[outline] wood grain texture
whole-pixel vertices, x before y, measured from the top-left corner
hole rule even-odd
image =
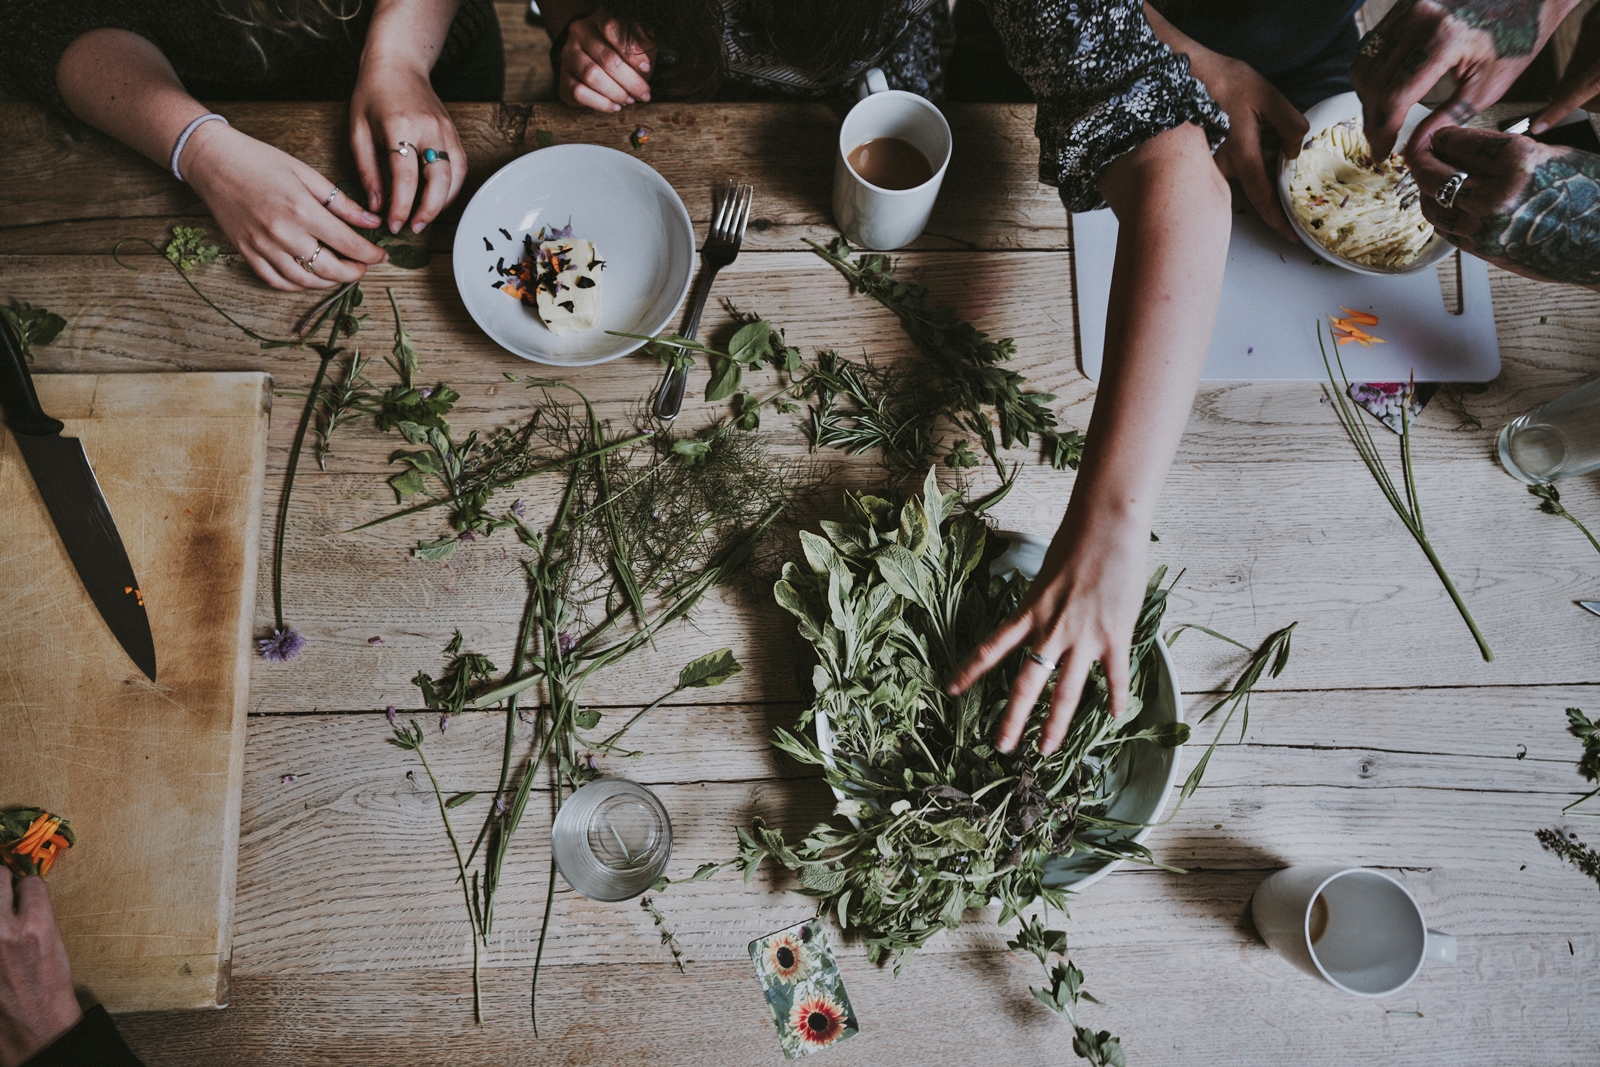
[[[425,233],[428,246],[448,252],[461,211],[481,183],[505,164],[537,147],[537,131],[548,130],[557,143],[592,143],[637,155],[662,173],[684,200],[699,234],[710,221],[712,190],[729,177],[752,180],[758,193],[744,247],[749,250],[793,248],[801,238],[832,239],[831,184],[840,115],[823,104],[791,103],[748,105],[655,104],[634,106],[610,115],[572,109],[558,103],[448,104],[470,166],[464,191]],[[48,116],[30,103],[0,102],[0,136],[18,147],[0,182],[0,199],[9,209],[0,226],[0,254],[33,251],[44,243],[58,254],[103,252],[112,233],[158,236],[176,218],[196,219],[206,214],[195,194],[158,167],[91,129]],[[928,230],[914,248],[1068,248],[1068,222],[1057,192],[1039,182],[1033,106],[972,104],[947,107],[956,148]],[[299,158],[333,182],[355,177],[343,104],[214,104],[236,127]],[[628,139],[640,124],[651,129],[650,145],[635,154]],[[62,196],[71,199],[70,214],[59,210]],[[113,219],[117,227],[90,224]]]
[[[7,754],[0,806],[43,806],[70,819],[79,841],[52,872],[52,890],[77,981],[114,1010],[225,1005],[231,948],[248,672],[270,382],[262,373],[194,375],[38,376],[41,405],[66,423],[66,434],[82,440],[144,591],[159,664],[159,683],[149,683],[122,651],[83,589],[9,432],[0,435],[0,698],[0,752]]]
[[[1212,944],[1168,945],[1154,929],[1141,944],[1079,949],[1089,988],[1109,1004],[1084,1006],[1085,1021],[1121,1033],[1130,1064],[1339,1067],[1352,1062],[1446,1063],[1468,1067],[1532,1063],[1577,1067],[1592,1063],[1600,1032],[1594,1013],[1573,1008],[1594,1001],[1600,938],[1586,931],[1539,936],[1489,934],[1463,940],[1457,966],[1428,965],[1417,982],[1401,993],[1377,1002],[1359,1001],[1316,985],[1232,923]],[[523,1061],[579,1067],[614,1061],[727,1067],[782,1063],[749,961],[692,962],[681,976],[667,964],[579,964],[542,972],[538,1037],[528,1021],[528,967],[489,972],[485,985],[485,1026],[471,1024],[470,974],[458,968],[240,979],[238,1005],[213,1015],[127,1017],[121,1025],[150,1067],[195,1063],[338,1067],[376,1062],[485,1067]],[[1039,980],[1036,961],[987,952],[918,960],[899,975],[847,958],[841,972],[863,1026],[861,1035],[827,1051],[830,1064],[986,1063],[991,1055],[1017,1067],[1054,1067],[1073,1062],[1068,1025],[1031,1001],[1026,988]],[[350,1013],[359,1010],[372,1022],[357,1030],[349,1026]]]
[[[1596,595],[1594,550],[1495,467],[1492,439],[1504,421],[1595,376],[1600,350],[1600,296],[1491,272],[1504,375],[1464,401],[1477,427],[1435,400],[1419,423],[1417,474],[1434,539],[1499,656],[1485,666],[1426,561],[1388,512],[1315,387],[1227,385],[1200,391],[1164,494],[1149,559],[1188,569],[1174,591],[1167,623],[1200,622],[1251,642],[1298,618],[1292,666],[1254,701],[1248,731],[1229,734],[1200,790],[1150,844],[1188,875],[1125,868],[1075,901],[1067,931],[1103,1007],[1085,1006],[1085,1022],[1121,1033],[1133,1064],[1592,1063],[1600,1046],[1593,979],[1600,943],[1592,885],[1534,839],[1583,788],[1561,708],[1597,704],[1596,626],[1569,601]],[[471,1026],[468,931],[443,831],[417,765],[386,744],[385,704],[415,707],[414,673],[437,668],[452,629],[504,667],[522,595],[514,546],[500,537],[467,547],[445,566],[419,563],[406,549],[444,529],[433,517],[344,533],[390,510],[391,439],[354,423],[337,438],[325,472],[303,462],[286,535],[288,614],[311,642],[293,665],[253,664],[243,790],[233,1008],[221,1013],[124,1016],[133,1044],[151,1064],[539,1063],[777,1063],[744,943],[811,913],[789,877],[766,871],[745,888],[735,874],[669,889],[658,901],[694,963],[678,976],[643,910],[559,895],[542,980],[541,1037],[527,1023],[527,989],[548,862],[543,781],[512,851],[486,967],[487,1025]],[[270,370],[291,409],[315,370],[309,351],[263,352],[224,324],[146,249],[121,271],[106,252],[125,233],[160,239],[174,220],[207,222],[196,199],[153,166],[22,105],[0,105],[14,165],[0,175],[0,291],[67,314],[69,329],[38,356],[39,371]],[[641,120],[654,130],[645,158],[677,187],[703,233],[712,185],[728,175],[752,179],[760,198],[745,250],[716,291],[787,326],[790,342],[916,367],[899,325],[802,248],[800,237],[831,237],[827,196],[837,116],[815,105],[656,106],[604,117],[538,104],[456,108],[476,184],[535,143],[535,131],[620,148]],[[733,854],[733,827],[758,813],[802,831],[832,808],[822,782],[772,751],[766,737],[800,708],[791,632],[760,591],[728,591],[584,694],[612,725],[664,692],[686,659],[725,644],[747,668],[723,687],[659,708],[634,731],[641,758],[601,765],[656,786],[675,818],[674,875]],[[1086,427],[1095,389],[1078,374],[1066,213],[1036,177],[1031,108],[950,109],[958,148],[931,231],[900,266],[991,333],[1018,339],[1017,365],[1069,426]],[[842,1063],[1073,1062],[1063,1025],[1026,995],[1037,965],[1006,956],[992,910],[937,938],[896,978],[865,963],[860,942],[834,934],[865,1033],[828,1054]],[[1256,940],[1244,915],[1254,886],[1286,863],[1329,859],[1384,867],[1409,885],[1434,925],[1462,937],[1463,958],[1378,1005],[1342,998],[1293,971]],[[544,372],[493,347],[462,310],[451,275],[452,212],[427,235],[435,262],[418,273],[379,266],[364,282],[372,317],[357,339],[369,357],[388,352],[392,327],[382,289],[394,287],[429,379],[460,389],[457,430],[491,429],[524,419],[539,400],[503,376]],[[234,122],[338,178],[349,174],[342,107],[224,104]],[[445,789],[492,789],[505,720],[491,712],[418,719]],[[233,256],[192,277],[253,329],[281,334],[314,299],[267,292]],[[560,375],[587,391],[616,427],[634,420],[658,368],[632,358]],[[1074,476],[1030,465],[995,516],[1000,527],[1050,532],[1064,509]],[[1239,669],[1238,651],[1191,633],[1174,650],[1192,711]],[[871,459],[825,456],[828,510],[842,488],[882,483]],[[294,419],[280,417],[270,431],[265,511],[275,506]],[[766,414],[762,424],[778,457],[807,457],[799,421]],[[1585,478],[1561,487],[1575,514],[1600,518],[1600,484]],[[696,369],[680,433],[727,413],[696,401],[705,371]],[[554,487],[531,482],[504,496],[547,515]],[[733,320],[714,304],[703,335],[726,340]],[[451,814],[464,831],[489,803],[482,795]]]

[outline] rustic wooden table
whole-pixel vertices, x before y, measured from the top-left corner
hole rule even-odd
[[[1299,619],[1292,667],[1258,696],[1243,743],[1229,737],[1199,792],[1150,844],[1187,875],[1124,868],[1076,901],[1069,929],[1075,955],[1106,1007],[1087,1007],[1087,1021],[1121,1034],[1131,1063],[1594,1063],[1600,1052],[1600,919],[1595,886],[1542,849],[1534,838],[1582,788],[1562,708],[1600,710],[1599,623],[1571,602],[1600,595],[1600,559],[1571,526],[1545,514],[1492,460],[1493,435],[1506,420],[1600,372],[1600,297],[1492,274],[1504,376],[1467,404],[1483,425],[1467,429],[1438,401],[1419,422],[1417,471],[1435,540],[1499,658],[1485,665],[1424,558],[1386,508],[1314,384],[1203,387],[1161,502],[1152,560],[1184,569],[1167,620],[1210,625],[1250,643]],[[438,528],[428,517],[352,535],[340,532],[387,511],[390,438],[352,428],[321,470],[303,463],[288,534],[286,612],[311,643],[292,665],[254,664],[246,758],[231,1007],[214,1013],[126,1016],[120,1025],[149,1064],[541,1063],[764,1064],[778,1057],[744,944],[810,913],[786,877],[720,878],[671,890],[659,900],[692,962],[677,974],[644,910],[559,895],[541,979],[540,1035],[530,1029],[526,999],[549,859],[541,828],[525,829],[512,850],[485,973],[485,1025],[471,1023],[468,928],[432,797],[407,778],[408,758],[385,743],[384,705],[416,706],[413,673],[435,668],[451,631],[504,665],[524,595],[514,565],[493,539],[441,565],[418,562],[405,549]],[[394,288],[422,356],[423,376],[461,390],[456,426],[494,428],[526,415],[529,397],[502,375],[530,370],[476,330],[457,298],[448,251],[458,211],[486,175],[536,144],[536,131],[621,148],[641,120],[654,134],[641,155],[676,186],[703,235],[715,183],[741,176],[759,190],[745,251],[716,291],[787,326],[790,342],[912,358],[899,327],[799,244],[831,236],[828,201],[837,115],[813,105],[655,106],[603,118],[545,104],[454,107],[473,175],[453,211],[425,235],[436,256],[421,272],[381,266],[368,274],[369,349],[387,352],[390,329],[382,288]],[[305,390],[315,366],[305,351],[262,352],[218,319],[153,255],[120,270],[108,253],[122,235],[162,240],[171,224],[208,223],[193,193],[104,137],[1,103],[0,292],[64,313],[69,329],[38,356],[38,371],[270,370],[281,391]],[[734,828],[756,814],[802,828],[829,809],[823,785],[769,748],[767,735],[800,707],[783,620],[767,605],[728,594],[585,694],[618,715],[654,699],[692,654],[729,644],[747,670],[701,703],[672,702],[635,730],[644,757],[623,769],[658,790],[675,817],[675,875],[734,852]],[[1055,192],[1037,183],[1031,107],[952,108],[956,153],[930,231],[901,261],[988,331],[1018,339],[1018,369],[1058,400],[1065,424],[1086,426],[1094,390],[1076,369],[1069,226]],[[991,913],[936,939],[895,978],[847,941],[842,966],[865,1031],[827,1056],[830,1063],[1073,1063],[1068,1026],[1028,999],[1037,964],[1008,956]],[[1404,993],[1374,1003],[1347,998],[1297,973],[1254,937],[1246,905],[1259,880],[1290,861],[1341,860],[1388,869],[1417,895],[1432,924],[1462,939],[1457,966],[1430,965]],[[292,152],[332,178],[351,176],[341,106],[218,106],[238,127]],[[468,714],[429,745],[447,790],[493,789],[504,716]],[[311,302],[266,290],[234,256],[194,276],[211,296],[258,330],[282,332]],[[621,420],[654,388],[657,367],[634,357],[565,374]],[[997,515],[1004,527],[1051,531],[1073,478],[1033,464]],[[1240,663],[1216,643],[1190,636],[1175,651],[1192,702],[1229,681]],[[269,537],[298,401],[284,399],[272,423],[263,545]],[[1562,486],[1573,512],[1600,520],[1600,493],[1592,477]],[[805,451],[798,421],[765,420],[780,450]],[[843,463],[839,484],[871,482],[871,462]],[[264,555],[256,619],[272,622]],[[706,326],[723,337],[729,319],[716,310]],[[692,402],[686,423],[716,414]]]

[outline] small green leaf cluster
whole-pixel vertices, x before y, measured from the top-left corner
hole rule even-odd
[[[34,345],[49,345],[66,326],[66,320],[61,316],[41,307],[35,307],[27,302],[14,299],[7,305],[0,305],[0,316],[10,323],[18,337],[21,348],[26,358],[32,361]]]
[[[1573,524],[1587,539],[1600,552],[1600,541],[1587,527],[1583,522],[1569,512],[1562,503],[1558,489],[1550,483],[1528,486],[1528,492],[1541,500],[1539,510],[1546,514],[1562,517]]]
[[[164,251],[166,258],[184,272],[192,271],[197,266],[210,263],[217,259],[220,250],[217,246],[203,243],[208,232],[203,228],[195,227],[173,226],[172,235]]]

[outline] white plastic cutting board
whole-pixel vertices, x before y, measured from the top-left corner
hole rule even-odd
[[[1218,317],[1202,378],[1207,381],[1325,381],[1327,377],[1316,341],[1316,323],[1343,306],[1379,314],[1382,323],[1370,330],[1388,343],[1365,348],[1350,343],[1340,351],[1350,381],[1404,381],[1414,374],[1416,381],[1486,382],[1498,375],[1501,365],[1485,262],[1473,256],[1460,255],[1463,313],[1456,315],[1447,310],[1435,270],[1400,276],[1366,276],[1325,263],[1303,247],[1288,245],[1246,207],[1236,209]],[[1072,215],[1082,370],[1091,380],[1100,380],[1107,309],[1119,224],[1110,209]]]

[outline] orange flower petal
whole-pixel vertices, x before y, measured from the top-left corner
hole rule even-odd
[[[1368,326],[1375,326],[1379,324],[1379,317],[1373,314],[1354,310],[1347,307],[1340,307],[1344,311],[1356,322]]]

